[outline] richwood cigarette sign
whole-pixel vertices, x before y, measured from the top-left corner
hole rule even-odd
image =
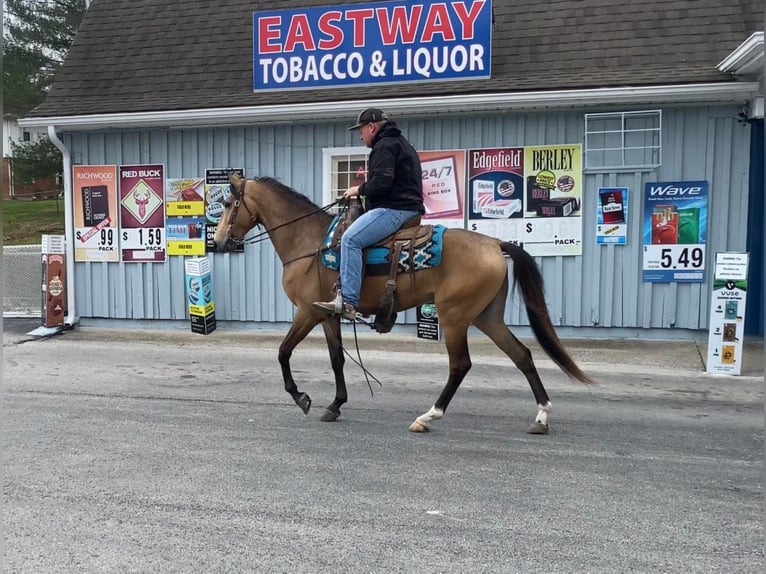
[[[492,0],[458,0],[448,1],[424,0],[417,3],[406,1],[381,2],[257,12],[253,13],[254,63],[253,90],[313,89],[357,85],[422,81],[462,80],[490,77]]]

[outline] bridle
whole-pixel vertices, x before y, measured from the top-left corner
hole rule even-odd
[[[295,219],[286,222],[268,229],[265,228],[256,214],[254,214],[248,206],[245,200],[245,189],[243,184],[242,189],[236,189],[232,184],[232,194],[237,198],[233,201],[228,220],[228,226],[226,230],[227,239],[234,247],[238,247],[244,244],[252,244],[268,240],[270,232],[289,225],[321,211],[326,211],[346,200],[342,198],[325,206],[316,209]],[[250,224],[248,229],[241,238],[237,238],[232,234],[232,230],[237,219],[240,206],[243,207],[250,217]],[[249,230],[257,226],[262,226],[265,230],[255,235],[247,238],[245,236]],[[315,255],[317,251],[310,254],[299,257],[284,264],[290,263],[296,260]]]
[[[247,232],[254,227],[260,225],[260,221],[257,216],[253,213],[244,200],[244,189],[242,190],[237,190],[237,196],[232,205],[232,208],[228,220],[228,226],[226,231],[227,235],[227,241],[232,243],[236,248],[246,243],[245,236]],[[250,217],[250,226],[243,236],[240,238],[235,237],[232,233],[233,226],[237,219],[240,206],[244,207]]]

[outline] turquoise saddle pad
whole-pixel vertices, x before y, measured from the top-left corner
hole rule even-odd
[[[415,248],[413,255],[414,263],[414,271],[422,270],[437,266],[441,261],[443,241],[443,234],[446,228],[441,225],[433,225],[431,239]],[[365,275],[389,275],[391,251],[385,247],[372,247],[365,249],[366,259]],[[339,270],[340,250],[331,247],[332,238],[336,228],[342,219],[339,214],[333,220],[322,243],[321,258],[323,265],[334,270]],[[400,254],[398,269],[399,273],[410,272],[409,250],[403,250]]]

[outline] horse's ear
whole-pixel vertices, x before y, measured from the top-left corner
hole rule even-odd
[[[228,175],[231,186],[231,190],[232,194],[236,197],[241,197],[244,191],[245,179],[240,176],[237,172],[231,170]]]

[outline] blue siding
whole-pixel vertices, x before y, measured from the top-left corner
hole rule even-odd
[[[583,256],[536,258],[543,271],[551,316],[556,325],[572,327],[705,329],[707,325],[712,263],[715,251],[747,249],[745,221],[748,211],[750,127],[737,122],[737,107],[664,108],[662,129],[663,165],[652,170],[584,174]],[[75,134],[65,137],[76,162],[88,164],[165,163],[167,177],[203,176],[205,169],[225,166],[244,167],[247,176],[272,175],[304,193],[317,204],[322,204],[322,148],[358,146],[356,135],[347,131],[345,123],[287,125]],[[707,281],[702,284],[653,284],[641,282],[641,224],[643,184],[648,181],[707,179],[710,183],[710,220],[708,232]],[[77,263],[75,272],[79,316],[121,319],[181,319],[188,317],[185,304],[182,257],[170,257],[165,264]],[[437,149],[583,143],[584,112],[560,111],[402,120],[398,122],[418,150]],[[217,319],[260,323],[291,322],[294,309],[280,287],[282,267],[269,243],[248,245],[244,254],[212,254]],[[630,188],[629,245],[595,245],[595,193],[599,186],[625,186]],[[510,325],[527,324],[526,315],[514,295],[505,320]],[[403,319],[407,324],[416,322],[412,310]]]

